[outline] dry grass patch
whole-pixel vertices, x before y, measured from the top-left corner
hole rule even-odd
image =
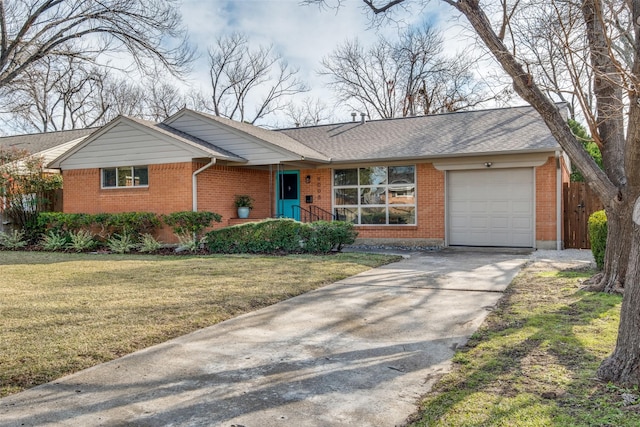
[[[343,254],[322,257],[308,256],[271,257],[253,256],[178,256],[103,255],[0,251],[0,317],[0,397],[25,389],[219,322],[237,315],[263,307],[397,259],[381,255]]]
[[[613,350],[618,327],[621,296],[581,292],[579,279],[589,278],[593,271],[570,271],[542,270],[535,264],[523,270],[510,286],[498,306],[464,348],[455,354],[452,372],[441,379],[423,402],[419,413],[412,417],[412,426],[541,426],[640,426],[640,415],[632,407],[624,408],[622,394],[629,393],[640,397],[638,390],[623,389],[597,381],[595,374],[600,362]]]

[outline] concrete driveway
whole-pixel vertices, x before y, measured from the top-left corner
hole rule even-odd
[[[502,292],[529,258],[528,253],[447,251],[413,254],[402,261],[372,270],[258,311],[222,323],[0,400],[0,426],[233,426],[256,427],[285,426],[399,426],[416,408],[417,401],[449,367],[454,350],[466,342],[501,296]]]

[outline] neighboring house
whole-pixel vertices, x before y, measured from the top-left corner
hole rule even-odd
[[[410,245],[447,245],[562,248],[562,182],[568,180],[568,163],[555,139],[532,107],[517,107],[397,119],[353,122],[273,131],[186,109],[184,109],[159,124],[120,116],[96,131],[51,162],[48,167],[61,169],[64,179],[64,211],[88,213],[138,211],[165,213],[188,210],[209,210],[223,215],[223,226],[240,223],[233,204],[235,194],[249,194],[256,200],[250,218],[292,217],[298,219],[337,218],[355,223],[361,240],[370,243],[400,242]]]
[[[15,150],[20,153],[41,157],[46,164],[57,158],[77,144],[82,141],[82,139],[96,130],[96,128],[52,132],[32,134],[4,137],[0,137],[0,151],[11,151]],[[4,198],[0,198],[0,231],[5,231],[10,223],[9,219],[3,215],[5,204]],[[60,198],[54,203],[58,209],[62,210],[62,200]],[[46,170],[50,173],[59,173],[58,169]]]

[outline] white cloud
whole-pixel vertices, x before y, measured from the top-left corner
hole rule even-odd
[[[374,40],[377,36],[375,31],[367,30],[368,18],[359,7],[343,7],[338,11],[322,10],[316,6],[301,6],[297,0],[217,0],[204,2],[196,0],[184,0],[182,7],[183,20],[189,30],[191,42],[197,46],[200,56],[190,77],[196,87],[209,88],[206,53],[207,47],[213,45],[217,37],[234,32],[245,33],[253,45],[273,45],[275,51],[288,61],[290,66],[300,69],[299,77],[308,84],[312,91],[310,95],[321,98],[330,103],[329,96],[322,80],[317,74],[322,59],[347,38],[358,38],[362,40]]]

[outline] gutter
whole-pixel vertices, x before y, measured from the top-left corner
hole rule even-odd
[[[562,184],[562,163],[560,159],[560,152],[556,150],[555,154],[557,170],[556,189],[556,202],[557,206],[556,219],[556,250],[560,251],[564,248],[562,248],[562,192],[563,191]]]
[[[216,158],[211,158],[211,161],[207,164],[199,169],[193,172],[192,177],[192,209],[195,213],[198,211],[197,188],[197,175],[214,165],[216,162]]]

